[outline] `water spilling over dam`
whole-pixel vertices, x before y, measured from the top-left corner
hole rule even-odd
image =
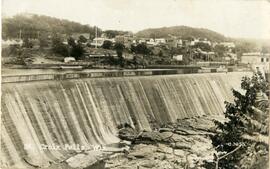
[[[118,142],[117,134],[119,125],[127,123],[139,130],[148,130],[169,122],[188,117],[216,114],[221,114],[224,109],[224,100],[232,101],[231,87],[239,89],[241,78],[245,75],[249,75],[251,73],[235,72],[233,73],[228,73],[156,76],[100,78],[94,79],[89,78],[81,79],[73,79],[57,81],[52,80],[14,83],[6,83],[2,84],[2,95],[1,160],[2,166],[10,166],[17,168],[27,167],[29,163],[36,166],[45,166],[51,161],[59,161],[64,159],[71,155],[75,152],[63,149],[55,150],[44,150],[40,149],[40,145],[82,145],[80,146],[107,144]]]

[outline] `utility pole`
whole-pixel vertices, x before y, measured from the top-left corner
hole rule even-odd
[[[95,26],[96,30],[95,28],[96,39],[95,48],[97,48],[97,26]]]
[[[19,34],[19,38],[21,41],[21,38],[22,32],[20,28]]]

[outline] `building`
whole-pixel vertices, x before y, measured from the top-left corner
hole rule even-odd
[[[211,46],[211,42],[208,40],[207,39],[207,38],[202,39],[200,38],[197,38],[193,39],[191,42],[190,40],[190,45],[193,46],[197,44],[198,43],[203,43],[207,44]]]
[[[270,54],[264,54],[257,52],[253,52],[255,53],[243,53],[241,57],[241,62],[245,64],[263,63],[267,63],[268,62],[269,64],[269,58]]]
[[[14,39],[3,40],[2,38],[2,48],[5,48],[9,46],[10,45],[17,45],[22,46],[23,42],[21,39],[17,39],[16,40]]]
[[[183,55],[174,55],[173,58],[174,60],[179,61],[183,61]]]
[[[141,43],[146,43],[146,39],[139,39],[138,42]]]
[[[146,42],[146,44],[152,46],[156,46],[157,44],[155,40],[151,38],[151,39]]]
[[[249,65],[252,69],[252,70],[256,71],[267,72],[268,74],[269,70],[269,64],[270,54],[265,54],[257,52],[253,52],[255,53],[243,53],[241,57],[241,63]]]
[[[232,42],[222,42],[218,44],[225,46],[223,47],[231,48],[235,48],[235,44]]]
[[[91,41],[91,46],[94,46],[101,47],[106,39],[104,38],[94,38],[92,43]]]
[[[166,42],[167,41],[163,38],[156,38],[155,41],[157,44],[165,44]]]
[[[76,61],[74,57],[65,57],[64,60],[65,63],[75,62]]]

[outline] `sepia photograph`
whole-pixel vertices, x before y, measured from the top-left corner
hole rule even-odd
[[[270,61],[270,0],[1,0],[1,64],[0,169],[270,169],[269,158],[269,125]]]

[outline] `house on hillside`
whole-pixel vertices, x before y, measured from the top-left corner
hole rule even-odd
[[[156,38],[155,41],[157,44],[165,44],[166,43],[166,39],[164,38]]]
[[[232,42],[222,42],[218,44],[225,46],[223,47],[231,48],[235,48],[235,44]]]
[[[262,72],[269,72],[269,64],[270,54],[265,54],[257,52],[252,52],[254,53],[243,53],[241,57],[241,63],[249,65],[254,71],[258,71],[258,70]]]
[[[105,40],[109,40],[105,38],[94,38],[92,42],[91,43],[90,42],[91,46],[95,46],[100,47],[102,46]]]
[[[196,38],[194,39],[190,42],[191,47],[192,46],[193,46],[197,44],[198,43],[203,43],[207,44],[211,46],[211,41],[210,41],[206,38]]]
[[[134,39],[133,38],[132,36],[128,35],[118,35],[114,38],[116,43],[121,43],[125,45],[125,47],[130,48],[131,44],[132,44]]]
[[[174,55],[173,58],[174,60],[179,61],[183,61],[183,55]]]
[[[155,40],[151,38],[152,39],[150,39],[145,43],[148,45],[152,46],[156,46],[157,44]]]

